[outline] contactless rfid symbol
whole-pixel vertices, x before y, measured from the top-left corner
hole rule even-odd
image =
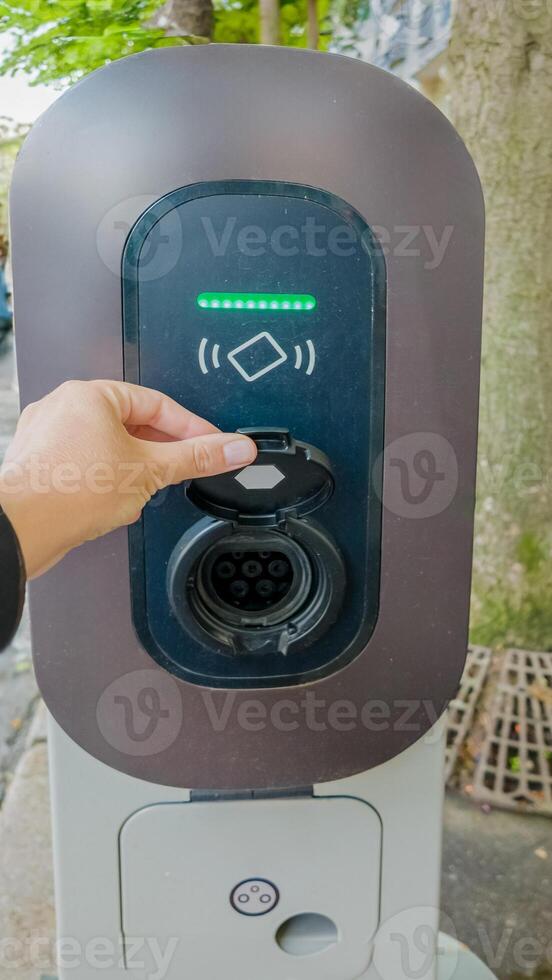
[[[293,355],[288,354],[280,342],[269,331],[262,331],[234,348],[224,356],[245,382],[253,383],[287,362],[292,362],[295,369],[311,376],[316,364],[316,352],[313,340],[307,339],[304,345],[294,344]],[[200,369],[205,376],[212,369],[217,370],[221,368],[221,345],[217,342],[211,343],[208,337],[203,337],[200,342],[197,355]]]

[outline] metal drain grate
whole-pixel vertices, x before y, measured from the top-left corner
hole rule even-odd
[[[491,662],[491,650],[484,647],[469,647],[467,659],[457,696],[449,705],[447,715],[447,733],[445,765],[445,781],[448,782],[454,770],[459,754],[469,733],[474,714]]]
[[[552,813],[552,654],[514,650],[504,652],[497,689],[492,702],[485,735],[476,765],[473,782],[473,799],[524,812]]]

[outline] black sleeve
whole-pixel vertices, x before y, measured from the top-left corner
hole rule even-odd
[[[23,608],[25,592],[25,570],[23,558],[17,537],[10,522],[0,507],[0,651],[4,649],[10,642],[19,624]]]

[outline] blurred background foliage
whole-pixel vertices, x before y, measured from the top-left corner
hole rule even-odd
[[[262,42],[262,24],[263,0],[196,0],[192,3],[165,3],[157,0],[14,0],[0,0],[0,28],[10,36],[12,43],[0,58],[0,73],[28,72],[32,83],[74,82],[85,74],[111,61],[150,48],[214,41],[232,43],[258,43]],[[368,9],[366,0],[282,0],[278,5],[278,42],[290,46],[308,46],[327,49],[332,39],[334,25],[345,25],[352,28]],[[316,38],[309,38],[309,19],[316,18]],[[193,31],[194,21],[205,24],[207,28],[202,34]]]
[[[0,73],[13,73],[21,69],[31,75],[31,83],[73,82],[85,74],[111,61],[149,48],[186,42],[191,39],[167,37],[162,27],[155,24],[154,17],[162,5],[154,0],[38,0],[1,0],[0,5],[0,27],[11,36],[12,44],[0,60]]]

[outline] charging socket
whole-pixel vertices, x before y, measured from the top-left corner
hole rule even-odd
[[[168,589],[172,608],[182,627],[207,644],[234,654],[286,653],[312,643],[336,621],[345,589],[345,566],[336,544],[322,525],[307,517],[332,497],[334,480],[329,459],[316,447],[294,440],[287,429],[242,429],[257,443],[258,455],[255,463],[237,472],[192,481],[186,492],[190,500],[208,515],[185,532],[171,556],[168,569]]]

